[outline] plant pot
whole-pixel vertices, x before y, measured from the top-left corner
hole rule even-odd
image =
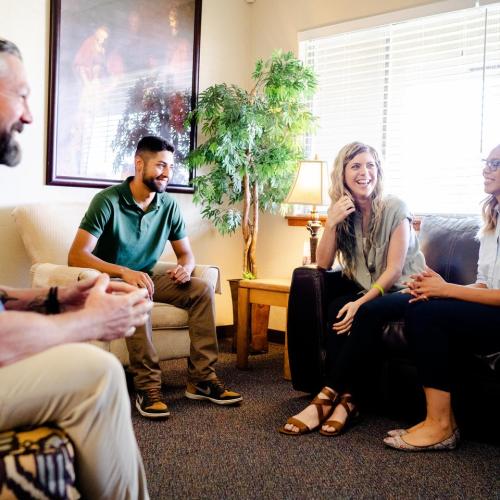
[[[251,341],[249,347],[249,354],[258,354],[268,352],[268,339],[267,335],[270,310],[270,306],[261,304],[251,304]],[[236,353],[236,343],[238,319],[238,291],[240,279],[229,279],[228,281],[230,286],[233,311],[233,341],[232,350]]]

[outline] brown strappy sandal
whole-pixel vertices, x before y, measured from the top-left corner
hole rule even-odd
[[[318,413],[319,423],[316,427],[310,428],[303,422],[294,417],[289,418],[285,424],[277,430],[283,434],[296,436],[308,433],[318,429],[331,414],[336,405],[338,394],[325,386],[320,392],[327,396],[327,398],[323,399],[316,396],[311,402],[316,408]],[[288,424],[296,426],[299,430],[296,432],[289,430],[284,427]]]
[[[354,405],[352,398],[349,394],[341,397],[338,404],[343,406],[347,414],[346,419],[343,423],[336,420],[329,420],[322,424],[336,429],[333,431],[326,431],[321,428],[319,432],[325,436],[338,436],[347,429],[349,425],[352,425],[359,416],[359,412]],[[352,404],[353,408],[349,408],[348,402]]]

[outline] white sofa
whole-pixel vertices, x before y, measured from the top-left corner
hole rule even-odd
[[[12,213],[27,252],[32,261],[31,272],[32,287],[60,286],[98,274],[98,270],[66,266],[68,252],[87,205],[82,203],[59,203],[57,204],[37,204],[18,206]],[[189,340],[187,324],[188,315],[186,311],[167,304],[155,303],[152,313],[153,339],[161,360],[175,359],[189,356]],[[220,293],[220,274],[217,267],[197,264],[192,275],[204,279],[213,285],[215,292]],[[115,354],[125,366],[129,363],[127,348],[124,339],[107,342],[96,342],[100,347]],[[176,264],[159,261],[154,271],[165,270]]]

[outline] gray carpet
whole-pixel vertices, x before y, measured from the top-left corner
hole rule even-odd
[[[165,421],[149,421],[133,412],[134,425],[145,464],[152,499],[168,499],[172,498],[207,499],[236,498],[240,499],[373,498],[500,498],[500,447],[466,440],[455,452],[408,454],[385,448],[381,440],[386,431],[403,423],[372,415],[367,416],[347,433],[335,438],[324,437],[316,433],[298,437],[280,435],[276,430],[288,417],[297,412],[307,403],[309,397],[293,390],[290,383],[282,379],[282,358],[283,346],[270,344],[270,353],[251,357],[249,371],[240,371],[235,368],[235,354],[221,353],[217,374],[231,387],[242,392],[245,401],[238,407],[223,407],[184,398],[186,360],[164,362],[164,392],[171,408],[171,417]]]

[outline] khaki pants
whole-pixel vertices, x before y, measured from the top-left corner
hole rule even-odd
[[[168,275],[152,275],[155,288],[154,301],[170,304],[188,311],[188,323],[190,339],[190,356],[188,362],[188,380],[195,383],[204,380],[210,380],[216,378],[214,366],[218,356],[218,349],[215,324],[214,303],[214,293],[210,284],[203,279],[193,278],[187,283],[180,285],[174,283]],[[135,334],[127,339],[127,346],[129,354],[131,371],[134,375],[134,384],[137,389],[144,389],[161,386],[161,373],[158,355],[152,341],[152,331],[151,318],[145,325],[138,328]]]
[[[135,437],[130,416],[130,403],[122,366],[114,356],[94,346],[87,344],[68,344],[52,348],[7,366],[0,368],[0,431],[26,425],[39,425],[49,422],[55,423],[69,435],[75,445],[77,485],[84,498],[107,499],[149,499],[142,461]]]

